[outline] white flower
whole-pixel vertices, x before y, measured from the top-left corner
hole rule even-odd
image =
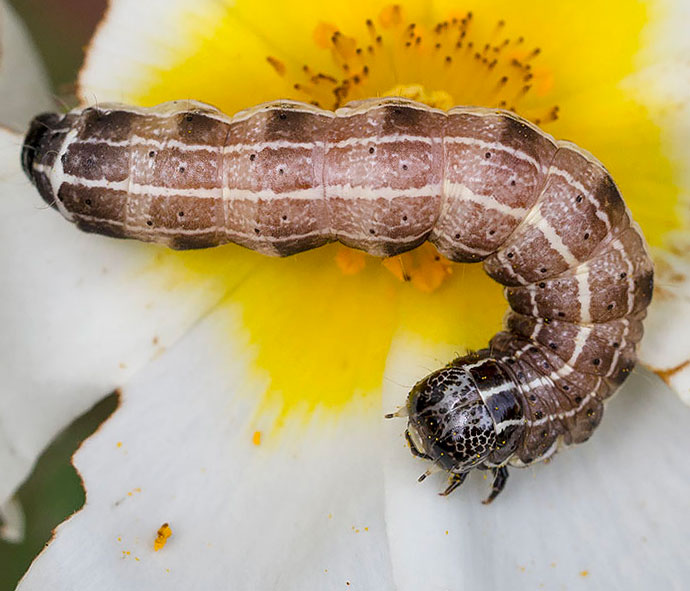
[[[558,455],[551,463],[512,473],[508,488],[490,508],[480,504],[489,484],[476,474],[447,500],[434,494],[444,485],[439,475],[418,486],[414,478],[427,467],[405,448],[402,422],[382,423],[383,413],[402,404],[411,384],[463,348],[482,346],[499,324],[504,305],[499,290],[476,267],[447,266],[423,249],[402,261],[413,280],[405,284],[396,278],[399,268],[333,246],[278,262],[232,247],[201,253],[171,253],[158,247],[80,234],[43,205],[19,170],[18,137],[2,131],[0,158],[3,206],[0,265],[3,270],[0,351],[7,386],[0,407],[0,434],[15,452],[1,457],[4,499],[13,492],[41,447],[60,427],[102,395],[122,385],[122,406],[74,457],[88,493],[85,508],[58,528],[56,538],[32,566],[19,588],[118,589],[364,589],[625,588],[681,587],[689,573],[685,554],[688,526],[687,409],[652,374],[637,371],[609,407],[592,441]],[[346,87],[347,99],[389,91],[409,93],[435,102],[518,103],[512,107],[592,150],[609,166],[651,242],[673,266],[659,268],[661,284],[648,325],[647,358],[666,371],[690,359],[689,341],[678,335],[690,310],[683,248],[668,256],[671,231],[686,233],[687,181],[678,162],[687,155],[689,88],[670,85],[684,66],[683,6],[627,3],[483,3],[475,9],[470,37],[498,47],[509,37],[507,56],[489,74],[473,58],[454,53],[450,62],[435,52],[433,23],[456,16],[454,3],[405,3],[400,10],[382,3],[170,2],[115,1],[88,54],[80,89],[82,100],[153,103],[170,98],[200,98],[230,111],[271,98],[309,95],[323,103],[340,97],[318,72],[342,79],[367,64],[367,77]],[[528,90],[499,83],[513,60],[534,62]],[[418,48],[406,48],[403,36],[412,21],[423,39]],[[380,33],[383,47],[364,59],[356,52],[357,42],[375,44]],[[681,370],[666,376],[686,396],[689,380]],[[157,530],[168,522],[170,535],[155,548]],[[370,16],[377,30],[369,39],[365,20]]]

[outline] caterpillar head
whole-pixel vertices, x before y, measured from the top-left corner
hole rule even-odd
[[[410,392],[407,403],[408,423],[406,434],[413,453],[432,461],[439,467],[454,473],[463,473],[484,462],[495,447],[496,435],[493,421],[474,381],[467,371],[459,367],[450,366],[434,372],[416,384]]]

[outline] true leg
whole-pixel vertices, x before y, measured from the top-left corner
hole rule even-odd
[[[452,473],[450,479],[450,483],[446,489],[442,492],[438,494],[441,496],[447,496],[451,493],[457,488],[464,482],[466,478],[468,473],[466,472],[459,474]]]
[[[498,468],[493,468],[492,471],[494,478],[491,492],[488,498],[483,501],[483,504],[490,504],[504,488],[509,475],[507,466],[503,466]]]
[[[433,459],[426,454],[419,452],[415,446],[412,440],[408,430],[405,431],[405,436],[410,448],[412,454],[417,457],[429,460]]]

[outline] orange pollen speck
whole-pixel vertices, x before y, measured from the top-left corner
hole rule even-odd
[[[441,256],[431,244],[427,243],[410,252],[383,260],[383,266],[402,282],[410,282],[412,286],[425,293],[430,293],[438,289],[453,270],[453,264],[445,258]]]
[[[581,575],[579,576],[585,577],[589,575],[589,571],[588,570],[584,570],[579,573]]]
[[[153,546],[155,553],[161,549],[166,545],[167,541],[172,535],[172,530],[167,522],[160,526],[160,527],[157,531],[156,537]]]
[[[353,275],[358,273],[363,270],[366,265],[366,255],[362,252],[343,246],[336,252],[335,260],[336,264],[341,272],[345,275]]]
[[[256,430],[253,434],[252,439],[252,443],[258,447],[261,443],[261,432]]]

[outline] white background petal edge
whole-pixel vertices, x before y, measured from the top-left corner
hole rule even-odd
[[[689,466],[684,457],[690,441],[686,427],[690,412],[656,377],[637,371],[609,405],[603,422],[590,442],[564,451],[548,464],[512,472],[507,489],[491,507],[480,504],[490,484],[478,474],[447,500],[435,495],[445,485],[441,475],[418,484],[415,479],[428,465],[410,456],[402,437],[405,421],[389,421],[381,429],[381,409],[343,416],[336,423],[316,414],[308,427],[291,422],[274,438],[252,445],[252,417],[269,377],[250,369],[254,350],[244,335],[239,311],[229,306],[212,313],[182,341],[135,376],[124,392],[121,408],[80,450],[74,459],[88,490],[86,508],[58,528],[56,538],[33,565],[18,590],[42,589],[49,584],[75,589],[215,588],[231,584],[234,589],[455,589],[533,588],[612,589],[682,588],[688,573],[684,555],[690,532]],[[400,335],[391,350],[384,382],[384,405],[388,411],[404,403],[409,385],[426,373],[426,362],[450,355],[450,348],[425,346],[409,336]],[[160,552],[152,551],[156,529],[169,521],[174,535]],[[231,343],[217,332],[217,325],[233,326],[235,337]]]
[[[13,127],[18,130],[24,129],[32,117],[39,112],[50,110],[52,106],[47,78],[39,60],[37,52],[29,38],[25,28],[12,9],[2,0],[0,7],[0,124]]]
[[[239,311],[229,305],[210,314],[173,348],[138,373],[124,390],[121,408],[78,451],[74,462],[85,482],[87,497],[85,509],[57,528],[55,539],[33,565],[18,589],[25,591],[50,586],[73,589],[221,589],[393,589],[384,519],[382,452],[379,408],[341,414],[337,421],[317,411],[305,426],[300,418],[288,422],[278,434],[264,433],[260,445],[254,445],[252,418],[269,378],[250,369],[254,353],[239,319]],[[153,552],[155,532],[166,521],[174,532],[163,550]],[[218,332],[217,325],[232,327],[232,341]]]
[[[415,480],[429,465],[422,460],[408,458],[403,438],[404,420],[386,423],[385,452],[386,519],[394,575],[400,591],[424,589],[613,589],[646,590],[654,588],[682,589],[688,578],[688,563],[683,556],[690,539],[690,498],[687,493],[690,466],[685,457],[690,438],[687,427],[690,412],[656,376],[637,370],[607,407],[603,421],[589,442],[561,451],[551,462],[524,469],[512,469],[506,488],[490,507],[480,504],[490,490],[490,481],[477,471],[463,486],[446,499],[436,495],[448,484],[444,473],[433,475],[419,485]],[[404,401],[408,387],[427,372],[419,360],[451,360],[453,349],[422,343],[412,335],[400,335],[392,345],[384,385],[384,405],[393,409]]]
[[[22,137],[0,128],[0,182],[4,213],[0,219],[0,267],[4,271],[0,290],[0,370],[4,378],[0,391],[0,465],[4,474],[0,482],[0,502],[5,502],[27,475],[40,452],[61,429],[118,386],[124,383],[135,371],[170,345],[222,297],[224,288],[209,279],[190,283],[171,279],[171,270],[157,262],[158,247],[86,235],[76,230],[40,199],[19,166]]]

